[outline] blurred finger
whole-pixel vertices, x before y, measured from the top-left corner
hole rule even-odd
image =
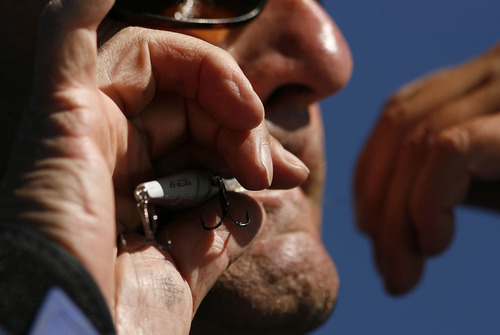
[[[452,159],[442,159],[449,165],[449,171],[445,172],[440,176],[435,178],[439,183],[424,181],[417,178],[421,171],[421,165],[425,160],[428,149],[426,140],[447,126],[456,124],[482,114],[492,113],[500,107],[500,98],[497,93],[500,89],[500,84],[495,81],[490,81],[464,97],[429,116],[408,138],[402,146],[390,181],[389,190],[385,204],[385,214],[381,221],[373,229],[381,231],[372,233],[373,237],[383,234],[382,238],[375,239],[375,243],[379,243],[378,264],[385,266],[386,278],[398,278],[393,281],[399,285],[399,290],[407,291],[415,284],[420,274],[414,270],[421,268],[422,256],[432,255],[441,252],[448,246],[452,239],[454,230],[452,210],[465,194],[465,186],[464,175],[453,174],[453,169],[460,165]],[[424,190],[430,194],[419,194],[420,199],[426,199],[426,206],[422,206],[419,211],[415,211],[410,215],[407,203],[415,186],[422,192],[422,185],[431,185]],[[423,215],[434,208],[438,204],[443,207],[438,218],[433,218],[432,232],[426,231],[429,226],[430,218],[422,219]],[[443,191],[453,195],[459,194],[460,198],[456,198],[452,201],[442,195]],[[392,253],[397,253],[399,262],[391,262],[383,258],[390,258]],[[402,225],[407,225],[410,232],[398,236],[403,230]],[[432,203],[436,195],[443,196],[439,202]],[[419,222],[419,235],[414,229],[415,222]],[[390,284],[388,289],[394,289],[395,284]],[[383,252],[389,248],[391,252]],[[436,185],[442,186],[437,189]],[[427,223],[422,227],[423,222]],[[414,218],[416,214],[418,219]]]
[[[448,102],[466,94],[484,82],[491,74],[491,64],[483,59],[487,56],[483,56],[457,66],[441,70],[434,72],[415,81],[405,86],[396,93],[391,99],[391,103],[401,104],[406,111],[410,114],[434,109],[439,107]]]
[[[405,136],[406,126],[400,126],[399,121],[392,116],[385,114],[376,126],[365,145],[356,166],[354,185],[356,222],[359,228],[366,233],[371,234],[374,226],[381,218],[388,190],[386,185],[389,185],[391,176],[394,170],[393,163],[396,160],[402,140]]]
[[[400,145],[409,132],[433,111],[440,107],[447,102],[465,95],[487,81],[492,74],[492,66],[494,62],[488,53],[474,60],[457,67],[440,71],[427,76],[415,81],[398,91],[388,103],[381,119],[369,139],[358,161],[355,177],[356,211],[358,224],[361,229],[369,232],[373,221],[380,216],[380,209],[387,193],[386,187],[394,170],[391,165],[400,149]],[[481,103],[485,104],[494,100],[494,93],[491,93],[491,99]],[[423,126],[418,130],[422,133],[429,130]],[[474,102],[479,102],[479,95]],[[488,92],[494,92],[493,88]],[[428,128],[429,122],[425,122]]]
[[[419,124],[415,131],[416,135],[427,133],[433,134],[438,132],[443,129],[475,117],[496,112],[500,110],[500,77],[494,78],[483,83],[474,90],[445,105],[445,106],[429,115],[428,118]]]
[[[409,212],[407,203],[413,188],[415,180],[419,173],[421,160],[425,157],[425,153],[421,149],[420,143],[416,141],[406,140],[403,144],[394,166],[394,172],[387,187],[388,191],[384,204],[383,214],[372,228],[371,234],[375,244],[376,258],[380,271],[384,277],[387,290],[394,294],[405,293],[417,284],[422,274],[424,261],[418,250],[417,241],[417,235],[414,230],[412,218]]]
[[[490,115],[469,121],[442,132],[433,144],[431,155],[425,164],[416,184],[415,190],[411,197],[411,204],[410,208],[419,234],[420,248],[428,254],[432,254],[443,250],[450,242],[453,230],[453,208],[464,200],[470,181],[472,177],[486,180],[498,180],[500,176],[500,136],[498,136],[498,130],[500,126],[500,117],[496,115]]]

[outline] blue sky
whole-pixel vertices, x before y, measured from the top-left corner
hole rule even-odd
[[[342,280],[339,303],[333,315],[325,325],[312,334],[316,335],[349,334],[419,335],[426,334],[500,334],[500,215],[462,207],[457,209],[457,231],[453,244],[445,253],[430,260],[422,283],[408,295],[395,298],[384,293],[381,281],[373,266],[369,242],[355,230],[353,219],[351,184],[353,167],[357,156],[380,111],[380,107],[388,95],[403,84],[434,69],[463,61],[481,53],[500,40],[500,0],[384,0],[324,0],[323,4],[343,31],[351,47],[354,58],[354,72],[351,82],[343,92],[322,104],[325,119],[328,157],[328,181],[325,199],[324,222],[324,240],[337,265]]]

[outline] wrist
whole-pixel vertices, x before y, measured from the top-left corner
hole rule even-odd
[[[86,201],[91,195],[85,192],[90,187],[76,179],[79,174],[55,169],[48,169],[27,173],[18,179],[23,181],[22,186],[2,185],[0,200],[0,223],[8,222],[41,234],[71,254],[87,269],[97,283],[111,305],[112,301],[113,273],[113,263],[116,256],[115,246],[116,242],[116,236],[114,218],[114,207],[110,208],[103,203]],[[106,195],[113,199],[112,191],[106,192],[101,191],[100,196]]]
[[[71,255],[58,245],[35,230],[23,225],[0,222],[0,271],[3,279],[0,283],[2,294],[0,298],[0,323],[4,329],[13,333],[27,333],[35,314],[51,288],[57,287],[63,290],[82,311],[100,333],[109,334],[113,333],[113,324],[110,311],[97,285],[84,267]]]

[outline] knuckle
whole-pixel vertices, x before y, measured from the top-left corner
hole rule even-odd
[[[408,134],[405,139],[404,143],[403,143],[406,149],[417,148],[421,149],[431,147],[435,144],[436,140],[440,135],[442,131],[441,126],[437,125],[431,120],[423,120],[418,123]]]
[[[392,98],[386,105],[383,111],[381,121],[387,125],[392,128],[401,129],[407,128],[414,120],[414,118],[409,112],[402,100],[396,98]]]
[[[469,148],[470,144],[470,135],[469,131],[465,128],[461,127],[454,127],[452,128],[443,130],[437,135],[436,140],[432,142],[433,149],[439,152],[446,153],[454,153],[463,154],[467,152]]]
[[[423,123],[419,125],[413,130],[412,130],[405,140],[405,147],[414,147],[416,146],[421,147],[426,145],[430,142],[432,142],[432,140],[436,135],[436,131],[432,125],[427,123]]]

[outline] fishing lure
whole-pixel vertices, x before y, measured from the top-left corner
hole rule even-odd
[[[158,244],[155,239],[155,235],[158,227],[158,216],[155,212],[155,206],[160,206],[169,209],[186,209],[195,207],[201,205],[214,197],[218,195],[222,211],[222,216],[219,222],[213,226],[208,226],[201,217],[201,225],[206,230],[213,230],[218,228],[226,219],[230,219],[233,223],[241,227],[247,226],[251,221],[247,210],[246,215],[246,221],[238,221],[232,218],[230,211],[230,204],[228,195],[228,191],[241,192],[246,191],[235,179],[223,179],[218,175],[207,170],[198,169],[185,171],[156,180],[143,183],[137,186],[135,190],[135,198],[137,202],[137,206],[141,214],[142,223],[146,239],[146,243],[151,242]],[[162,246],[163,249],[168,249],[172,243],[169,241],[167,246]]]

